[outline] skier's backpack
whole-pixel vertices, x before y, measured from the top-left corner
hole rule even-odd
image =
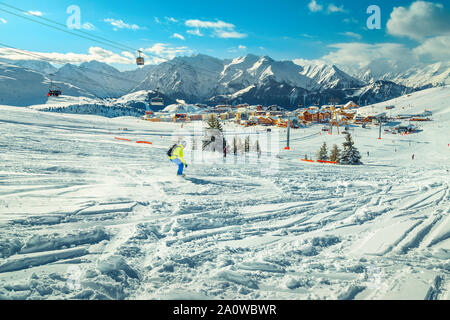
[[[168,157],[171,157],[173,152],[177,145],[178,144],[174,144],[168,151],[167,153]]]

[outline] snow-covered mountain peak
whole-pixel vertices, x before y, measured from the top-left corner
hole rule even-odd
[[[277,61],[267,56],[260,56],[249,54],[233,59],[220,59],[202,54],[178,57],[157,65],[151,65],[133,70],[121,72],[108,64],[96,61],[85,62],[80,65],[66,64],[54,73],[53,81],[65,84],[66,89],[62,91],[65,95],[67,90],[76,96],[81,94],[80,90],[85,92],[81,95],[103,98],[119,98],[131,92],[157,90],[159,94],[150,94],[164,96],[165,101],[181,99],[190,103],[216,101],[221,104],[224,96],[235,97],[250,103],[285,103],[291,106],[297,106],[299,102],[324,101],[334,98],[344,100],[355,97],[374,102],[378,102],[385,98],[391,98],[414,88],[434,85],[450,84],[450,63],[439,63],[411,67],[405,69],[405,65],[384,59],[374,60],[364,68],[355,70],[341,69],[339,65],[329,64],[319,60],[292,60]],[[50,82],[44,71],[45,67],[55,70],[52,65],[32,60],[28,65],[33,67],[42,77],[23,72],[42,85],[30,87],[37,88],[48,87]],[[0,72],[4,92],[9,92],[6,88],[17,85],[8,72]],[[35,103],[42,103],[42,90],[35,90]],[[374,84],[378,80],[388,80],[394,82],[381,82]],[[142,99],[130,99],[137,103]],[[74,93],[70,90],[79,90]]]
[[[9,64],[21,67],[34,71],[41,73],[45,75],[51,74],[56,72],[57,68],[48,62],[47,61],[37,60],[14,60],[0,59],[0,61],[2,61]]]
[[[338,68],[337,66],[324,64],[311,64],[303,66],[303,70],[301,74],[313,80],[312,83],[316,83],[316,86],[311,89],[323,88],[327,89],[332,88],[339,88],[343,89],[348,88],[363,86],[364,84],[363,82],[350,76]]]
[[[77,66],[70,63],[68,63],[64,65],[57,70],[57,72],[62,73],[62,72],[73,71],[77,70],[78,68]]]
[[[95,60],[93,60],[91,61],[82,63],[80,66],[80,68],[99,71],[104,72],[109,72],[115,74],[120,72],[115,68],[105,63],[99,62]]]
[[[235,66],[244,69],[248,69],[261,59],[261,57],[252,54],[248,54],[245,56],[241,56],[234,59],[233,59],[231,63],[225,67],[226,69],[232,67],[230,66]]]

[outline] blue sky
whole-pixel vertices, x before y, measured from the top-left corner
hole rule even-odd
[[[276,60],[295,59],[336,59],[336,63],[350,63],[352,59],[348,56],[350,51],[362,52],[367,56],[359,60],[360,64],[371,57],[378,57],[375,51],[384,51],[386,55],[399,56],[404,52],[415,50],[415,55],[407,58],[435,62],[445,57],[445,51],[439,55],[430,52],[434,46],[444,43],[444,50],[448,49],[449,26],[444,20],[450,21],[449,0],[438,1],[438,6],[432,2],[420,3],[414,9],[411,5],[418,1],[404,0],[389,1],[371,0],[352,1],[334,0],[282,0],[278,1],[260,0],[169,1],[135,0],[122,1],[52,0],[42,1],[22,0],[0,1],[64,24],[70,15],[66,11],[69,6],[76,5],[81,9],[81,21],[85,32],[106,38],[134,48],[144,48],[147,56],[155,55],[168,60],[177,55],[206,54],[220,58],[231,58],[249,53],[272,56]],[[81,59],[93,54],[106,56],[110,50],[112,55],[125,56],[121,50],[63,33],[0,11],[0,42],[19,48],[35,52],[65,54],[64,59],[71,57],[66,54],[79,54]],[[365,22],[369,16],[366,12],[368,6],[375,4],[381,8],[381,30],[368,30]],[[435,17],[442,20],[440,25],[423,32],[423,36],[417,37],[408,32],[408,23],[414,26]],[[402,16],[390,17],[395,7],[399,13],[402,6],[406,21]],[[116,66],[122,61],[119,57],[112,57],[109,61]],[[424,9],[423,17],[416,21],[417,11]],[[428,41],[429,47],[421,48]],[[0,5],[0,9],[12,10]],[[427,8],[433,9],[427,16]]]

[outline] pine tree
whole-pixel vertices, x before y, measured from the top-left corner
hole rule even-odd
[[[215,115],[211,114],[208,118],[207,120],[207,124],[209,129],[216,129],[220,131],[221,132],[223,132],[223,128],[221,123],[219,121]]]
[[[215,139],[222,139],[223,144],[222,147],[222,151],[225,158],[226,156],[226,150],[227,142],[225,138],[224,136],[223,138],[223,129],[222,125],[218,119],[214,114],[212,114],[208,117],[207,122],[208,128],[206,129],[218,130],[219,132],[218,134],[216,130],[216,136],[214,136]],[[205,150],[207,146],[216,141],[211,139],[211,142],[205,142],[203,145],[203,150]],[[215,146],[217,145],[213,145],[214,148],[213,151],[216,151]],[[219,140],[215,140],[217,141],[221,141]]]
[[[327,146],[325,142],[324,142],[319,151],[317,155],[318,160],[327,161],[329,159],[328,156]]]
[[[334,144],[332,149],[330,153],[330,161],[337,162],[339,163],[340,154],[340,150],[336,144]]]
[[[259,139],[257,139],[256,144],[256,151],[259,159],[260,156],[261,158],[261,148],[260,144]]]
[[[223,156],[225,157],[227,156],[228,146],[226,139],[223,136],[223,146],[222,144]]]
[[[192,139],[192,150],[195,150],[193,151],[197,150],[197,140],[195,136],[193,136]]]
[[[346,137],[346,141],[342,144],[344,148],[341,154],[339,159],[339,163],[342,164],[358,165],[362,164],[361,160],[361,156],[359,152],[355,146],[350,134],[348,133]]]
[[[245,148],[244,150],[247,154],[250,150],[250,136],[247,136],[245,140],[245,144],[244,148]]]
[[[237,139],[237,146],[238,154],[244,154],[245,151],[244,144],[242,141],[242,140],[239,136]]]

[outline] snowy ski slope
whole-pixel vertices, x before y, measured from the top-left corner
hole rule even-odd
[[[391,299],[450,299],[450,287],[450,87],[430,89],[374,106],[375,111],[384,110],[386,105],[396,105],[392,112],[405,113],[432,111],[434,121],[421,124],[423,132],[407,136],[383,134],[383,140],[378,140],[378,128],[350,128],[365,165],[355,167],[312,164],[300,161],[306,155],[313,156],[323,142],[342,144],[344,136],[320,133],[320,125],[291,131],[291,152],[283,150],[286,132],[282,130],[279,157],[274,159],[264,157],[257,162],[240,158],[227,163],[190,162],[186,180],[174,178],[176,167],[168,162],[165,153],[171,143],[173,133],[181,125],[149,123],[130,117],[110,119],[96,116],[47,113],[30,109],[0,106],[0,299]],[[278,170],[262,170],[269,160],[278,160]],[[151,141],[153,145],[133,143],[137,140]],[[127,138],[133,142],[119,141],[113,137]]]

